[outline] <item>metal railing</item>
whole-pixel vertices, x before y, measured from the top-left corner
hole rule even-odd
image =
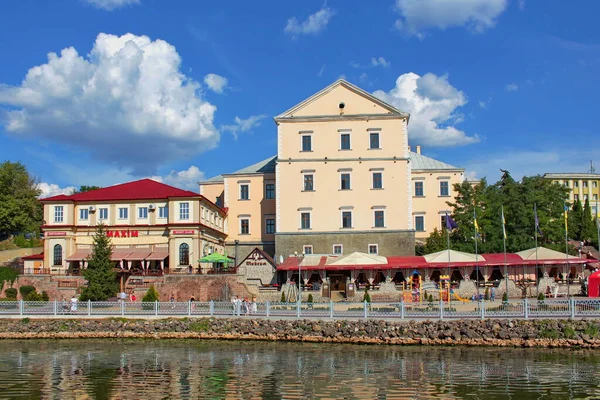
[[[62,315],[77,316],[126,316],[130,317],[145,316],[252,316],[280,318],[310,318],[421,319],[435,319],[538,318],[577,318],[600,317],[600,299],[570,298],[569,299],[496,301],[454,302],[449,303],[441,301],[417,303],[400,302],[344,303],[325,302],[319,303],[292,303],[270,302],[245,304],[229,302],[95,302],[87,301],[72,303],[68,301],[33,302],[25,301],[0,301],[0,315],[41,316],[58,316]]]

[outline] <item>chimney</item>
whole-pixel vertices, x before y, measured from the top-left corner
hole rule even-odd
[[[421,154],[421,147],[422,146],[418,145],[416,147],[416,152],[417,154]]]
[[[409,153],[411,151],[411,147],[409,144],[408,149]]]

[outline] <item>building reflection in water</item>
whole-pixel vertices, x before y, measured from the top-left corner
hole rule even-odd
[[[243,399],[264,398],[352,398],[361,399],[384,398],[462,398],[469,396],[481,399],[509,397],[524,399],[550,396],[554,399],[600,396],[600,378],[597,373],[600,362],[600,355],[579,351],[528,349],[495,349],[408,347],[392,347],[283,343],[202,341],[113,341],[15,342],[5,341],[0,344],[0,397],[15,398],[84,399],[108,399],[131,398],[155,399],[174,398],[186,399],[209,398]]]

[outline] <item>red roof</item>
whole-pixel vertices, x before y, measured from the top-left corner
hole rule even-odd
[[[75,194],[67,196],[63,194],[56,196],[41,199],[41,201],[73,201],[77,202],[98,201],[134,200],[157,199],[164,199],[176,197],[202,197],[197,193],[180,189],[147,178],[139,180],[90,191]]]
[[[44,256],[44,253],[39,253],[41,254],[37,254],[26,256],[21,257],[21,260],[43,260]]]

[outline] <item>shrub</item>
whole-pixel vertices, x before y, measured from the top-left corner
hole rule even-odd
[[[38,293],[34,290],[34,291],[27,293],[27,295],[23,297],[25,301],[29,301],[36,302],[41,301],[43,300],[42,295]]]
[[[367,288],[365,288],[365,290],[363,298],[363,302],[371,303],[369,302],[371,302],[371,298]]]
[[[563,333],[565,337],[565,338],[570,339],[574,338],[576,333],[574,329],[569,325],[568,325],[563,328]]]
[[[159,301],[159,295],[153,285],[152,284],[142,299],[143,302],[152,302]]]
[[[313,298],[312,294],[309,294],[308,297],[307,302],[309,303],[313,303]]]
[[[22,318],[21,322],[24,324],[28,324],[30,322],[30,318],[26,317],[24,318]]]
[[[5,292],[7,298],[10,299],[16,299],[17,295],[17,289],[13,288],[7,288]]]
[[[502,298],[502,302],[506,302],[504,303],[508,302],[508,296],[507,292],[504,292]]]
[[[545,339],[557,339],[559,335],[558,336],[558,331],[557,331],[554,329],[544,328],[544,330],[543,328],[539,334],[539,337]]]
[[[593,323],[589,323],[584,330],[584,334],[588,335],[593,338],[594,338],[598,335],[599,331],[598,325],[597,325]]]
[[[198,332],[205,332],[209,330],[210,326],[210,322],[206,319],[202,319],[202,320],[195,321],[191,323],[190,322],[189,328],[191,331]]]
[[[433,303],[434,300],[433,295],[434,294],[429,294],[428,301],[431,303]]]
[[[41,295],[42,301],[48,302],[49,301],[49,297],[46,291],[42,291]]]
[[[281,293],[281,300],[279,300],[283,303],[287,302],[286,301],[286,298],[285,293],[283,290]]]
[[[26,299],[29,293],[37,291],[36,290],[34,286],[26,285],[24,285],[19,288],[19,291],[23,299]]]
[[[542,301],[545,300],[545,295],[543,293],[539,293],[537,299],[538,301]]]
[[[484,293],[484,300],[488,301],[490,300],[490,296],[489,289],[487,286]]]
[[[5,281],[10,283],[11,286],[15,281],[18,275],[18,273],[16,269],[8,267],[0,267],[0,288],[3,286]]]

